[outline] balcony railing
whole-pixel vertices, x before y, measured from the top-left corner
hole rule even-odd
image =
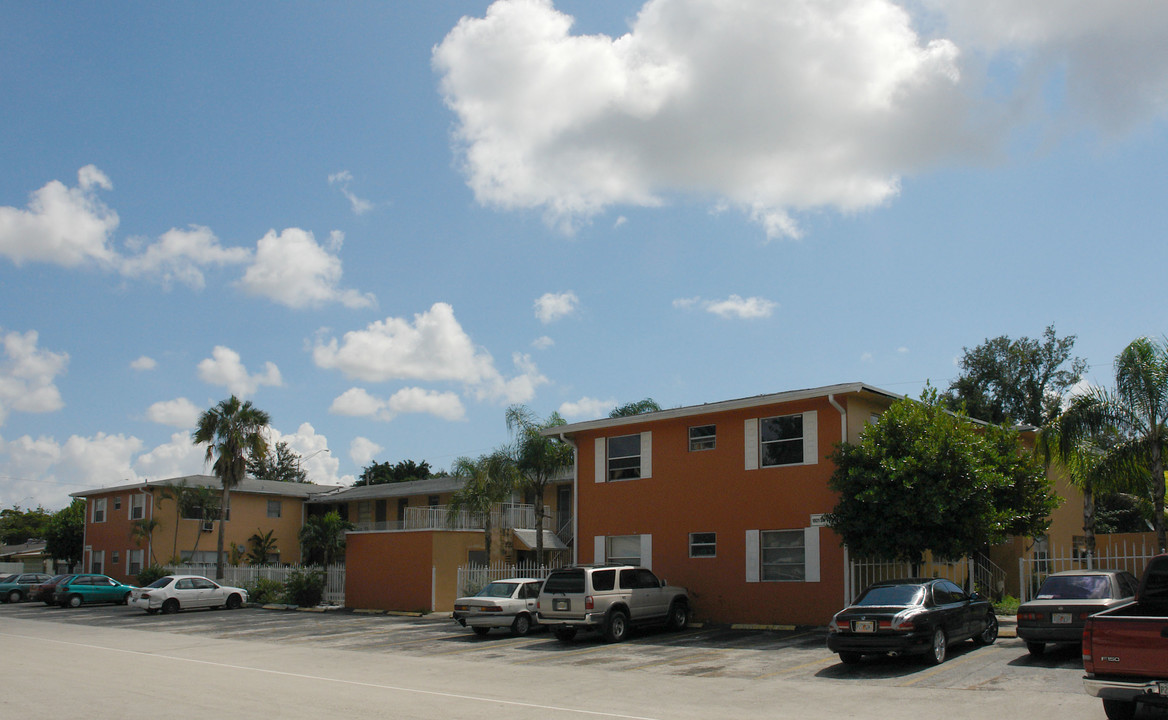
[[[484,526],[483,520],[480,515],[464,510],[452,514],[447,506],[427,506],[423,507],[407,507],[402,520],[386,521],[357,521],[354,528],[359,531],[450,530],[482,530]],[[535,524],[535,510],[533,505],[505,503],[495,505],[491,511],[491,527],[498,529],[521,528],[533,528]],[[551,512],[544,506],[544,523],[547,528],[551,527]]]

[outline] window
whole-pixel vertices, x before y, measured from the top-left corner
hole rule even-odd
[[[440,502],[440,495],[429,495],[428,498],[427,505],[430,507],[435,507],[439,506]]]
[[[780,530],[760,532],[760,580],[765,581],[805,581],[805,534],[803,530]]]
[[[113,499],[114,501],[113,506],[114,504],[114,510],[119,510],[121,507],[121,497],[116,495]]]
[[[769,467],[785,465],[802,464],[804,460],[803,445],[803,415],[798,414],[761,419],[759,424],[760,442],[760,466]]]
[[[267,517],[277,519],[281,518],[282,508],[282,500],[267,500]]]
[[[93,500],[93,504],[92,523],[101,523],[105,522],[106,517],[107,499],[103,498]]]
[[[140,549],[127,551],[127,574],[132,576],[136,575],[142,571],[145,550]]]
[[[119,555],[119,551],[112,551],[110,564],[114,566],[118,565],[120,559]]]
[[[945,579],[934,584],[933,589],[933,594],[934,602],[938,605],[958,603],[963,602],[966,598],[965,593],[958,587]]]
[[[641,477],[641,436],[639,434],[611,438],[607,439],[608,447],[608,459],[607,464],[609,481],[632,479],[637,479]]]
[[[181,551],[181,557],[185,563],[194,564],[201,564],[208,565],[217,563],[218,555],[214,549],[209,551]]]
[[[105,551],[93,551],[91,557],[90,572],[98,574],[103,574],[105,571]]]
[[[716,557],[716,533],[708,532],[710,533],[689,533],[689,555],[691,558],[706,557]]]
[[[367,524],[372,522],[373,510],[373,505],[371,501],[359,501],[357,507],[357,522]]]
[[[689,451],[714,450],[716,443],[716,425],[704,425],[689,428]]]
[[[130,495],[130,519],[133,520],[143,519],[145,516],[146,496],[141,494]]]
[[[628,535],[626,536],[610,536],[605,538],[605,561],[609,563],[618,564],[641,565],[641,535]]]

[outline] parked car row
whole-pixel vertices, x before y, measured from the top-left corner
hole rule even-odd
[[[48,605],[76,608],[84,604],[96,604],[105,603],[127,605],[143,610],[148,614],[177,612],[183,609],[222,607],[228,609],[237,609],[249,602],[246,589],[223,585],[202,576],[186,575],[174,575],[166,576],[143,588],[123,583],[105,575],[92,573],[48,575],[41,573],[23,573],[0,578],[0,596],[5,602],[40,601]]]

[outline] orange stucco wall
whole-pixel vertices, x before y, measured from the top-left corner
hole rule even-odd
[[[466,562],[467,550],[482,544],[482,531],[421,530],[417,531],[385,531],[351,532],[346,535],[346,578],[345,605],[352,608],[403,611],[451,611],[456,594],[457,567]]]
[[[829,528],[819,527],[820,577],[819,582],[746,582],[747,530],[800,530],[812,526],[811,516],[832,511],[836,496],[826,486],[834,467],[825,457],[842,438],[841,415],[825,398],[583,432],[576,435],[579,509],[578,561],[593,562],[596,536],[651,535],[653,571],[672,583],[686,586],[692,594],[697,617],[723,622],[824,625],[844,601],[844,554],[839,538]],[[745,420],[816,411],[818,456],[814,464],[745,470]],[[596,483],[594,439],[643,432],[652,431],[652,478]],[[716,424],[716,449],[692,452],[688,451],[688,427]],[[716,558],[689,558],[689,533],[717,532]],[[884,408],[837,397],[836,401],[849,409],[849,426],[856,419],[856,433],[870,413]]]

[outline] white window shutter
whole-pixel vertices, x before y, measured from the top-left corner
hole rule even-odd
[[[640,434],[641,470],[640,478],[652,478],[652,433],[647,431]]]
[[[819,545],[820,533],[820,528],[816,527],[809,527],[804,529],[805,535],[805,582],[820,582],[820,549]]]
[[[606,562],[606,540],[605,536],[595,536],[594,541],[594,554],[593,563],[600,564]]]
[[[646,568],[652,569],[652,534],[642,534],[640,537],[640,547],[641,565]]]
[[[600,483],[605,482],[607,477],[606,448],[606,438],[595,438],[595,482]]]
[[[803,464],[808,465],[819,464],[818,452],[817,411],[808,411],[803,414]]]
[[[744,449],[745,453],[745,470],[755,470],[759,469],[759,422],[757,418],[752,418],[745,421],[744,427],[745,445]]]
[[[751,583],[755,583],[759,582],[759,566],[760,534],[760,530],[747,530],[745,534],[745,544],[746,582]]]

